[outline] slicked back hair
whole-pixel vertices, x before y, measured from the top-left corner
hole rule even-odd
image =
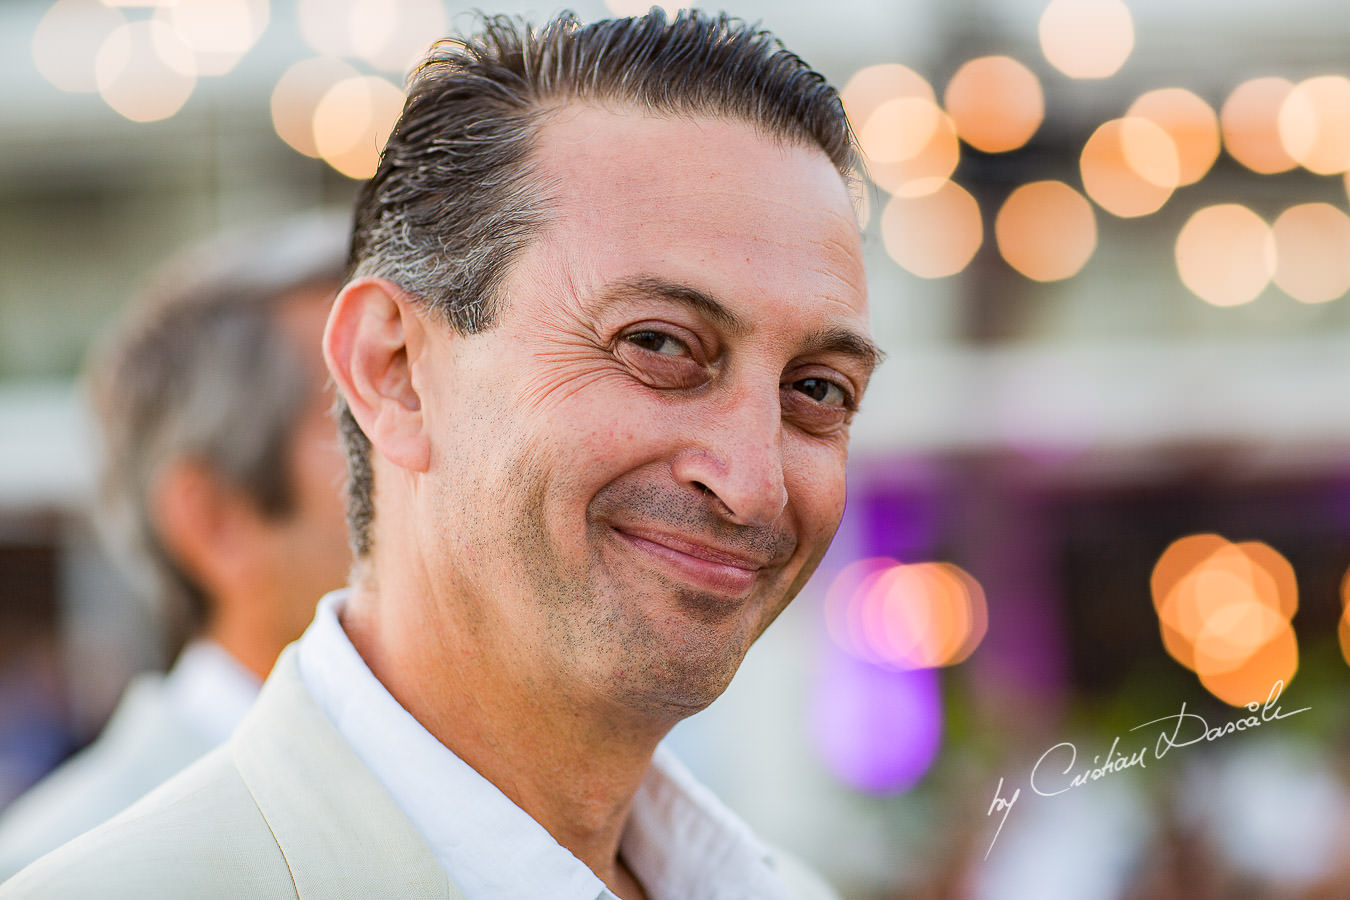
[[[151,507],[156,482],[171,464],[197,462],[254,503],[261,513],[279,521],[293,512],[295,501],[288,450],[299,420],[315,394],[313,368],[283,330],[280,314],[287,301],[307,291],[336,290],[343,276],[349,226],[347,216],[317,213],[222,235],[192,247],[164,265],[115,330],[94,353],[84,373],[100,444],[96,522],[115,560],[133,579],[144,584],[164,621],[169,655],[206,624],[213,604],[205,589],[179,564],[160,536]]]
[[[539,127],[548,113],[571,101],[634,108],[651,115],[698,115],[745,122],[770,137],[822,149],[845,178],[856,163],[853,137],[836,90],[770,34],[740,20],[685,10],[669,21],[658,7],[645,16],[581,24],[573,13],[564,13],[537,30],[512,17],[484,17],[475,36],[439,43],[413,77],[404,110],[389,139],[376,173],[360,193],[352,244],[351,275],[385,277],[419,299],[459,333],[472,334],[493,326],[501,306],[500,288],[514,259],[547,222],[548,200],[535,182],[531,162]],[[369,554],[374,513],[370,444],[341,400],[338,420],[349,462],[347,513],[353,551],[358,558]]]

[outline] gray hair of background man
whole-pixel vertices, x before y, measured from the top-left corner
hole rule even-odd
[[[581,24],[573,13],[563,13],[537,31],[509,16],[485,18],[480,31],[468,39],[440,42],[414,76],[405,108],[388,141],[377,171],[359,195],[352,249],[352,274],[387,278],[439,313],[450,328],[467,335],[491,327],[500,307],[499,288],[514,258],[548,221],[547,185],[537,184],[531,165],[537,131],[550,114],[571,101],[629,105],[663,117],[700,115],[743,121],[778,139],[821,148],[846,179],[855,165],[854,139],[836,90],[768,32],[733,18],[682,10],[672,21],[657,7],[646,16]],[[370,442],[341,402],[338,421],[349,463],[347,517],[355,556],[369,554],[374,513]]]
[[[170,554],[154,527],[151,506],[155,481],[168,465],[184,460],[196,460],[253,501],[264,515],[281,518],[289,514],[293,501],[286,451],[295,426],[314,391],[312,371],[278,327],[277,312],[287,298],[304,289],[340,285],[344,274],[350,219],[345,215],[315,213],[277,223],[234,232],[201,243],[165,264],[104,346],[95,353],[85,374],[101,443],[96,522],[116,561],[137,581],[148,581],[165,623],[170,654],[204,625],[210,608],[204,591]]]

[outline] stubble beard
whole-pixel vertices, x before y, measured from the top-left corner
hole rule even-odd
[[[726,689],[752,643],[788,602],[785,583],[760,584],[748,599],[734,602],[641,572],[616,571],[609,552],[615,540],[609,517],[618,508],[695,533],[721,529],[705,498],[683,495],[677,487],[655,487],[615,482],[601,489],[588,505],[582,558],[570,559],[564,548],[568,533],[550,533],[546,468],[523,452],[512,469],[512,496],[521,498],[516,508],[507,512],[506,556],[522,575],[542,618],[547,653],[562,685],[571,678],[578,692],[586,691],[646,718],[678,721],[706,707]],[[777,553],[795,539],[779,530],[759,529],[738,537],[742,544]]]

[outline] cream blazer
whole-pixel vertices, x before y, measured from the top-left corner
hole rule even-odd
[[[230,740],[111,820],[36,861],[0,887],[0,898],[135,898],[297,898],[303,900],[403,898],[465,900],[421,836],[317,706],[301,680],[295,646],[284,651],[254,706]],[[805,900],[830,900],[837,896],[816,874],[787,853],[774,852],[779,877],[795,897]]]
[[[157,673],[138,676],[129,686],[97,739],[8,806],[0,817],[0,882],[11,876],[36,859],[114,816],[217,746],[193,724],[182,717],[169,698],[165,676]]]
[[[284,653],[234,738],[108,822],[46,856],[0,886],[0,898],[301,898],[462,898],[423,839],[318,708],[302,684],[294,647]]]

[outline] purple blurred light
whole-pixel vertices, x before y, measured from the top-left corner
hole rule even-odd
[[[850,786],[876,795],[906,791],[921,778],[934,761],[941,742],[942,714],[938,674],[932,669],[897,671],[866,663],[827,643],[813,698],[812,720],[815,743],[829,769]]]

